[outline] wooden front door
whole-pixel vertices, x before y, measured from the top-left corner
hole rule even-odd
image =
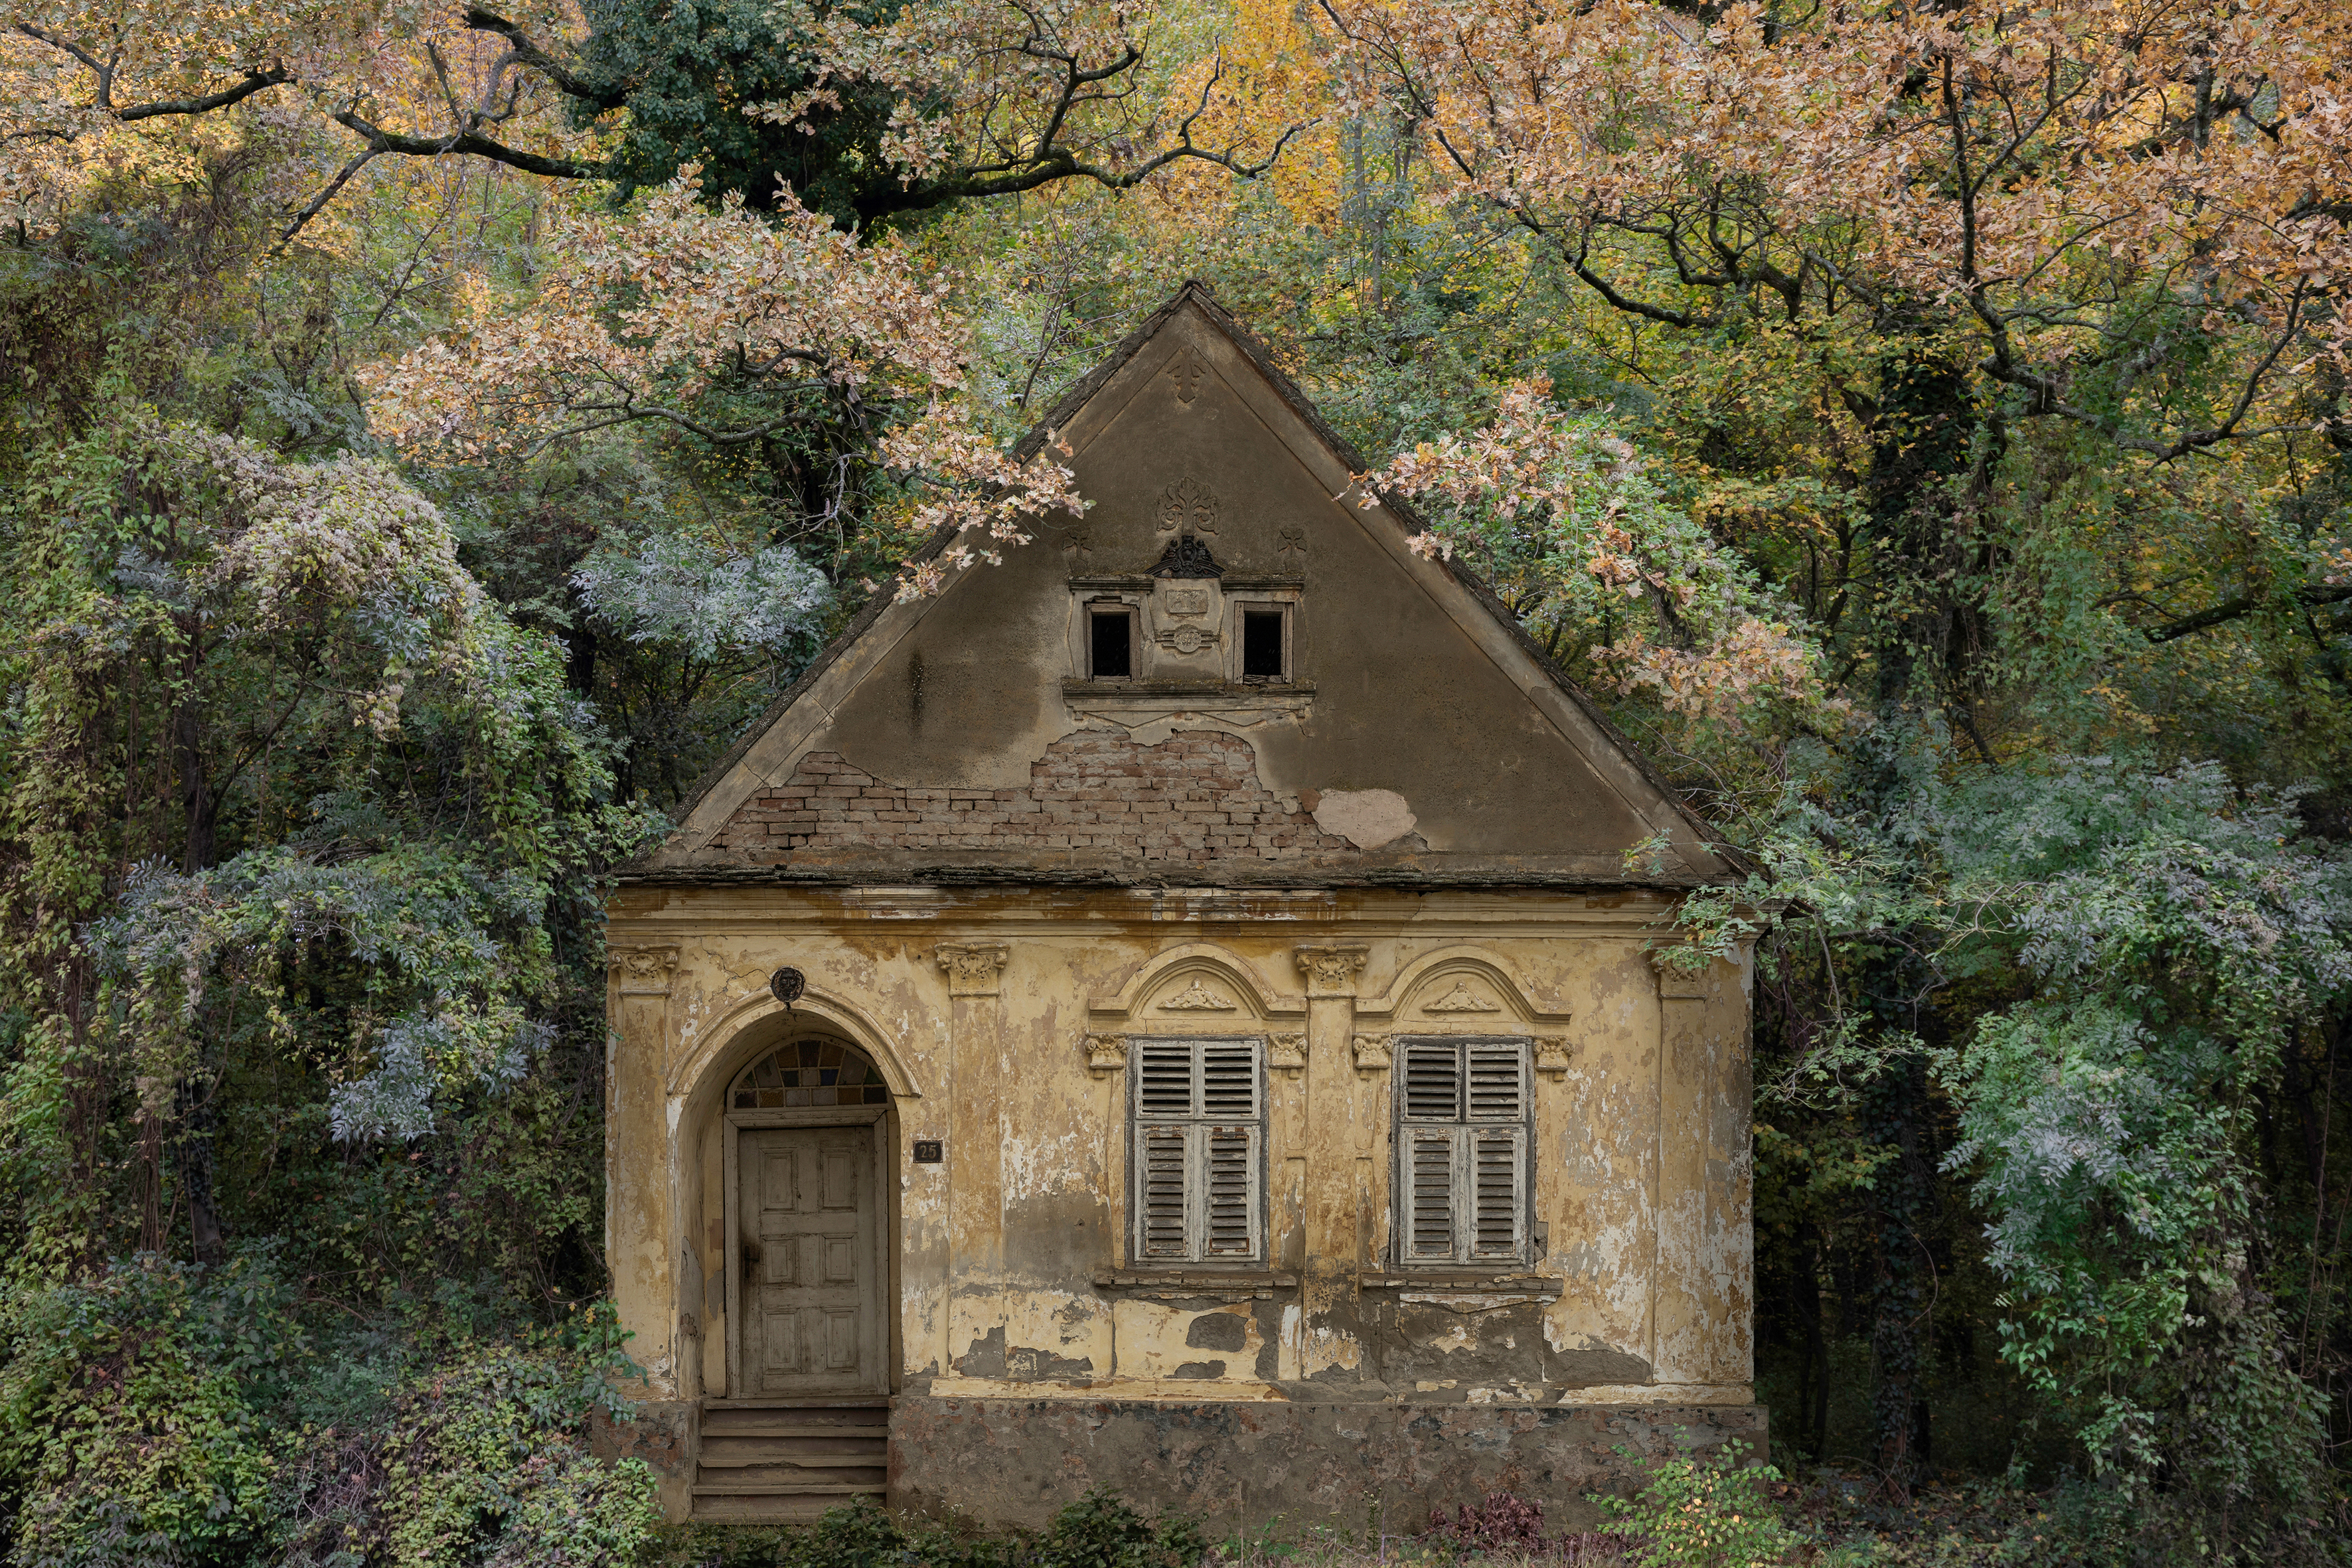
[[[887,1392],[883,1196],[877,1180],[878,1122],[860,1125],[744,1129],[737,1135],[740,1167],[738,1214],[741,1392],[749,1396]]]

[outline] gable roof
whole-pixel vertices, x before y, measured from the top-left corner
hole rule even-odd
[[[864,802],[908,806],[903,789],[822,745],[824,721],[875,668],[851,669],[874,646],[887,619],[903,637],[959,591],[1008,567],[977,568],[955,576],[939,595],[905,604],[877,594],[681,800],[678,828],[662,846],[620,868],[623,883],[843,882],[877,879],[957,882],[1167,882],[1317,886],[1339,885],[1629,887],[1685,888],[1746,871],[1748,859],[1725,844],[1548,654],[1486,583],[1461,563],[1414,555],[1401,547],[1427,525],[1408,505],[1386,498],[1368,508],[1340,500],[1348,479],[1370,466],[1327,423],[1259,342],[1197,281],[1190,281],[1132,331],[1107,359],[1076,384],[1013,449],[1024,462],[1089,416],[1095,404],[1181,321],[1206,326],[1246,365],[1317,451],[1293,451],[1299,461],[1328,468],[1323,496],[1383,539],[1402,569],[1441,580],[1476,607],[1465,630],[1495,658],[1530,667],[1538,677],[1521,689],[1586,757],[1604,769],[1649,833],[1647,866],[1628,870],[1625,842],[1606,867],[1591,856],[1438,853],[1409,837],[1370,853],[1304,822],[1320,791],[1272,792],[1260,821],[1307,845],[1286,860],[1247,862],[1213,856],[1182,863],[1118,852],[1055,853],[862,847],[835,834],[827,852],[746,854],[741,833],[726,830],[761,805],[790,806],[803,824],[824,797],[845,799],[840,779],[854,779]],[[968,794],[961,778],[930,779],[942,810]],[[951,527],[928,540],[912,559],[929,561],[955,541]],[[1222,791],[1259,784],[1255,772],[1219,777]],[[1184,728],[1215,732],[1216,721],[1202,717]],[[920,710],[920,653],[912,672]]]

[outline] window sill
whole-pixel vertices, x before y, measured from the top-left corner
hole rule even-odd
[[[1098,1289],[1192,1296],[1224,1296],[1230,1299],[1269,1299],[1275,1289],[1297,1287],[1299,1279],[1295,1273],[1253,1268],[1221,1269],[1197,1267],[1186,1268],[1122,1268],[1097,1270],[1092,1279]]]
[[[1425,1271],[1396,1271],[1364,1274],[1360,1279],[1361,1289],[1453,1294],[1504,1294],[1555,1300],[1562,1293],[1563,1282],[1556,1277],[1521,1273],[1483,1273],[1455,1269],[1432,1269]]]
[[[1317,689],[1311,681],[1242,680],[1208,680],[1086,679],[1068,678],[1062,682],[1066,698],[1094,700],[1118,699],[1160,703],[1181,700],[1203,700],[1260,705],[1272,700],[1311,698]]]

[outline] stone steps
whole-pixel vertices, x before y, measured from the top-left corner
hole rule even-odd
[[[876,1399],[853,1401],[712,1401],[702,1415],[699,1462],[692,1492],[692,1517],[700,1520],[781,1522],[812,1520],[862,1495],[881,1501],[887,1487],[888,1401]]]

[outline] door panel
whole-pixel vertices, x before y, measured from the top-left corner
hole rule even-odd
[[[887,1391],[885,1290],[881,1254],[882,1199],[875,1176],[878,1125],[744,1130],[738,1134],[740,1215],[738,1241],[744,1297],[742,1364],[751,1395]]]

